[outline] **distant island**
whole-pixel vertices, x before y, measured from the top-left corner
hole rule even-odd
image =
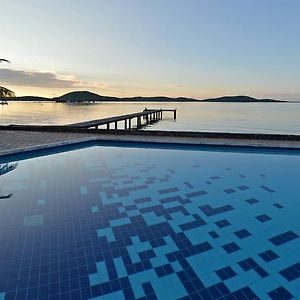
[[[44,101],[48,101],[62,103],[68,103],[72,102],[76,103],[93,102],[199,102],[234,102],[238,103],[261,102],[290,102],[288,101],[269,99],[259,99],[248,96],[225,96],[216,98],[202,99],[198,99],[183,97],[179,97],[175,98],[163,96],[151,97],[115,97],[98,95],[98,94],[87,91],[75,91],[63,95],[58,97],[49,98],[34,96],[29,96],[15,97],[9,98],[6,100],[21,101],[33,101],[37,102]]]

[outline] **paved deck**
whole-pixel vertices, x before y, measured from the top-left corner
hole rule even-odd
[[[148,132],[144,134],[141,132],[138,134],[120,133],[104,133],[100,131],[74,132],[63,131],[61,130],[57,132],[46,131],[12,130],[2,130],[0,132],[0,155],[12,154],[27,151],[77,143],[88,141],[114,141],[164,143],[199,145],[211,145],[261,147],[275,147],[300,149],[300,136],[298,140],[292,139],[284,140],[280,139],[242,138],[238,138],[222,137],[201,137],[184,135],[184,133],[179,136],[171,136],[170,133],[158,132]]]

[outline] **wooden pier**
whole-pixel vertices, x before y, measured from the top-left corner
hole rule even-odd
[[[94,128],[98,129],[99,126],[106,125],[106,129],[118,129],[118,122],[124,121],[124,129],[132,129],[134,128],[139,129],[150,124],[155,123],[162,119],[163,115],[163,112],[172,112],[175,120],[177,116],[177,109],[150,109],[144,108],[143,112],[139,112],[130,114],[122,115],[106,118],[94,120],[87,121],[71,124],[66,125],[64,126],[75,128]],[[133,126],[132,120],[136,118],[136,127]],[[114,124],[114,128],[111,128],[111,124]]]

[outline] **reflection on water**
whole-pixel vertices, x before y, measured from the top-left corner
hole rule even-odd
[[[1,113],[1,124],[65,124],[94,119],[142,111],[145,107],[150,108],[178,108],[178,114],[177,121],[173,120],[173,113],[164,113],[163,120],[146,128],[146,130],[166,130],[189,131],[215,131],[265,133],[289,133],[300,134],[300,125],[298,121],[300,113],[300,103],[144,103],[140,102],[136,103],[107,103],[85,104],[47,103],[21,103],[12,102],[8,105],[2,106]]]
[[[18,165],[18,163],[3,163],[1,164],[0,165],[0,176],[2,176],[16,169]],[[13,193],[8,193],[2,194],[0,189],[0,199],[7,199],[12,197]]]
[[[0,176],[1,176],[9,172],[15,170],[18,165],[18,163],[2,163],[4,164],[0,164]]]

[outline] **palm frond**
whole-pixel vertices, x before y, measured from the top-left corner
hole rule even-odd
[[[15,93],[12,91],[4,87],[0,86],[0,99],[8,98],[11,97],[15,97]]]

